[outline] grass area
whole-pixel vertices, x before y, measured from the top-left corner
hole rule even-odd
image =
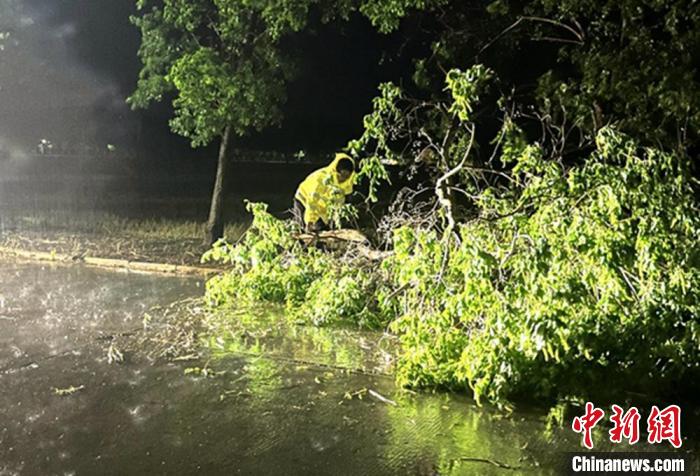
[[[107,213],[92,213],[72,214],[67,212],[49,213],[33,213],[6,215],[0,227],[0,246],[36,251],[54,252],[76,256],[90,256],[178,264],[198,264],[202,254],[208,248],[203,242],[205,223],[188,220],[153,218],[134,219]],[[225,237],[231,241],[237,240],[249,225],[244,222],[226,224]]]

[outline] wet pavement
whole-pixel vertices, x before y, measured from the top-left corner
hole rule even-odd
[[[520,412],[505,418],[499,412],[477,407],[467,397],[438,393],[414,393],[397,388],[388,374],[391,363],[386,343],[379,334],[266,325],[267,333],[212,341],[213,354],[208,362],[218,375],[206,378],[187,370],[203,363],[154,363],[129,355],[124,363],[110,363],[107,351],[109,336],[139,331],[144,313],[153,306],[203,294],[203,284],[198,280],[103,271],[79,266],[58,266],[0,262],[0,475],[275,474],[383,475],[391,474],[552,474],[564,451],[576,451],[579,441],[563,429],[546,439],[542,414]]]

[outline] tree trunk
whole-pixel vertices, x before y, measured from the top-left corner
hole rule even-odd
[[[223,202],[228,166],[227,154],[231,132],[230,126],[227,126],[222,136],[219,150],[217,170],[213,191],[208,222],[206,230],[205,245],[210,246],[219,239],[223,237],[224,228],[223,213]]]

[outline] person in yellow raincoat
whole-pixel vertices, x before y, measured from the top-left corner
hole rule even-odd
[[[345,196],[350,195],[353,191],[355,175],[355,163],[349,155],[342,153],[337,153],[330,165],[312,172],[299,186],[295,194],[294,203],[294,215],[296,220],[305,231],[316,232],[329,228],[333,211],[337,209],[344,204]]]

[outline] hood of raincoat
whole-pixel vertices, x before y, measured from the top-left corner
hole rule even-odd
[[[330,165],[326,167],[330,171],[334,181],[336,185],[340,187],[343,191],[345,195],[352,194],[355,178],[355,163],[354,159],[347,154],[343,153],[336,153],[334,160],[332,161]],[[353,171],[349,178],[344,182],[338,182],[337,167],[339,163],[342,159],[346,159],[351,161],[353,165]]]

